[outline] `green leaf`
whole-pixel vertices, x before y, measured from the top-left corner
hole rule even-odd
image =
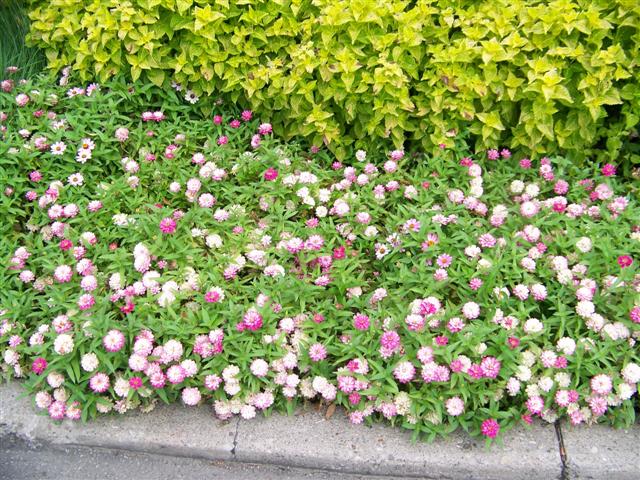
[[[165,74],[163,70],[156,69],[152,69],[146,73],[147,77],[157,86],[160,87],[163,85],[165,78]]]

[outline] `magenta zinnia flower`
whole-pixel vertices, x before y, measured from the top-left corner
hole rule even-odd
[[[143,383],[142,378],[135,376],[136,377],[131,377],[129,380],[129,385],[133,390],[137,390],[142,387]]]
[[[162,233],[167,234],[171,234],[175,232],[177,226],[175,220],[171,218],[167,217],[168,218],[163,218],[160,222],[159,226]]]
[[[254,309],[250,309],[244,316],[242,322],[243,327],[251,331],[255,331],[262,327],[263,319],[259,312]]]
[[[215,303],[219,301],[220,301],[221,297],[220,293],[216,290],[211,290],[205,293],[205,301],[209,303]]]
[[[500,428],[499,423],[494,419],[488,419],[482,422],[481,430],[482,434],[488,437],[493,439],[498,435]]]
[[[616,173],[616,169],[615,165],[608,163],[603,166],[603,167],[601,171],[604,176],[614,176]]]
[[[264,179],[268,181],[272,181],[278,178],[278,171],[273,168],[268,168],[264,174]]]
[[[38,375],[42,374],[46,369],[48,364],[45,358],[41,357],[38,357],[33,361],[32,366],[32,371]]]
[[[370,322],[368,316],[360,313],[354,315],[353,320],[354,327],[359,330],[367,330],[369,327]]]
[[[631,266],[633,262],[633,258],[627,255],[622,255],[618,257],[617,261],[621,268],[625,268]]]
[[[530,169],[532,165],[532,164],[531,160],[527,158],[524,158],[520,160],[519,165],[524,169]]]

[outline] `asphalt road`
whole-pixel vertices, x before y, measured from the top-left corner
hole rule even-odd
[[[99,448],[75,447],[62,448],[44,444],[34,444],[19,438],[12,434],[0,434],[0,480],[165,480],[336,480],[356,480],[375,479],[394,480],[392,477],[348,475],[331,472],[229,462],[215,462],[204,460],[165,456]],[[401,480],[398,476],[395,480]]]

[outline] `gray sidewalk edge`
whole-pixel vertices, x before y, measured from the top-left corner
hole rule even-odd
[[[0,385],[0,428],[35,442],[44,442],[60,446],[71,445],[117,449],[148,453],[213,460],[276,465],[351,473],[391,476],[448,479],[559,479],[563,472],[554,425],[535,424],[529,429],[519,428],[505,433],[502,446],[495,444],[487,450],[483,443],[460,432],[432,443],[412,442],[410,432],[400,428],[377,424],[372,427],[353,425],[338,411],[330,420],[313,411],[299,411],[292,416],[276,415],[248,420],[234,419],[225,423],[216,420],[209,406],[186,408],[180,405],[161,405],[151,413],[129,412],[122,418],[118,415],[103,416],[86,424],[67,420],[57,423],[38,413],[18,382]],[[587,479],[595,469],[588,463],[593,456],[572,457],[571,442],[595,445],[589,438],[591,432],[600,439],[616,439],[616,432],[606,428],[595,431],[587,429],[577,430],[564,438],[572,471]],[[633,428],[616,446],[618,458],[630,458],[629,463],[609,462],[605,466],[607,472],[615,474],[617,479],[638,473],[637,447],[640,443],[640,428]],[[597,458],[597,465],[603,462],[602,456]]]

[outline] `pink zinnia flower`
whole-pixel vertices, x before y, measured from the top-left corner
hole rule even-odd
[[[395,368],[393,373],[395,378],[401,383],[407,383],[411,381],[415,375],[415,368],[411,362],[407,361],[399,362]]]
[[[489,233],[488,233],[481,235],[478,239],[478,241],[479,245],[483,248],[491,248],[495,246],[497,242],[497,241],[494,236]]]
[[[93,392],[98,393],[103,393],[109,388],[110,384],[109,377],[104,373],[99,373],[94,374],[91,378],[90,377],[89,386]]]
[[[112,352],[116,352],[120,351],[123,347],[125,343],[125,338],[123,334],[119,330],[113,329],[108,332],[103,338],[103,345],[107,351]]]
[[[190,406],[195,406],[200,402],[202,397],[200,392],[197,388],[193,387],[189,387],[182,390],[181,396],[183,401],[185,405]]]
[[[123,142],[127,140],[129,136],[129,131],[126,127],[121,127],[115,130],[115,137],[118,141]]]
[[[496,160],[498,159],[500,155],[497,149],[491,149],[487,151],[487,158],[490,160]]]
[[[204,384],[205,388],[212,391],[217,390],[222,382],[222,379],[217,375],[213,374],[211,375],[207,375],[204,380]]]
[[[526,407],[531,414],[537,415],[543,412],[544,406],[544,399],[540,396],[531,396],[526,402]]]
[[[166,376],[170,383],[174,384],[178,384],[182,382],[186,377],[186,370],[180,365],[173,365],[166,371]]]
[[[20,108],[26,105],[30,100],[30,99],[27,94],[21,93],[15,97],[16,102]]]
[[[48,409],[49,414],[52,419],[56,420],[60,420],[64,419],[66,411],[66,406],[64,402],[60,401],[55,401],[51,403]]]
[[[445,406],[448,414],[452,416],[457,416],[461,415],[464,411],[464,401],[460,397],[456,396],[449,399],[445,402]]]
[[[474,379],[478,379],[483,378],[484,374],[481,365],[477,364],[472,364],[468,369],[467,373],[468,373],[470,377]]]
[[[380,341],[381,346],[389,350],[394,351],[400,347],[400,337],[397,332],[393,331],[387,331],[381,336]]]
[[[313,362],[317,362],[325,359],[327,354],[326,348],[320,343],[317,343],[310,346],[309,351],[309,356]]]
[[[370,324],[370,320],[368,316],[360,313],[358,313],[354,315],[353,320],[354,327],[358,330],[366,330],[368,329]]]
[[[442,254],[437,257],[436,263],[442,268],[447,268],[451,265],[452,261],[452,257],[450,255],[446,254]]]
[[[556,393],[554,398],[559,407],[565,408],[571,403],[570,398],[569,391],[565,390],[558,390]]]
[[[482,367],[482,374],[487,378],[496,378],[500,372],[501,363],[497,358],[491,357],[484,357],[480,363],[480,367]]]
[[[157,371],[152,373],[149,376],[149,380],[152,387],[157,389],[164,388],[164,387],[166,383],[166,377],[163,372],[159,371]]]
[[[608,403],[606,397],[593,397],[587,401],[593,414],[596,418],[605,414],[608,408]]]
[[[593,377],[590,381],[590,385],[593,392],[600,395],[606,395],[610,393],[612,389],[612,383],[611,379],[608,375],[604,374],[600,374]]]
[[[71,403],[71,404],[66,410],[65,414],[68,419],[73,420],[79,420],[81,417],[82,410],[78,401],[75,401]]]
[[[447,322],[447,328],[450,332],[455,333],[461,331],[465,326],[465,324],[463,320],[457,317],[454,317]]]
[[[269,123],[264,123],[260,125],[258,129],[258,133],[261,135],[266,135],[272,133],[272,125]]]
[[[79,309],[82,310],[87,310],[91,308],[95,303],[95,301],[94,297],[90,294],[82,294],[78,300],[77,304]]]
[[[58,282],[63,283],[69,282],[72,278],[73,272],[72,268],[66,265],[61,265],[55,268],[54,277]]]
[[[464,316],[468,319],[474,319],[478,317],[480,313],[480,308],[478,304],[474,302],[468,302],[463,305],[462,312]]]

